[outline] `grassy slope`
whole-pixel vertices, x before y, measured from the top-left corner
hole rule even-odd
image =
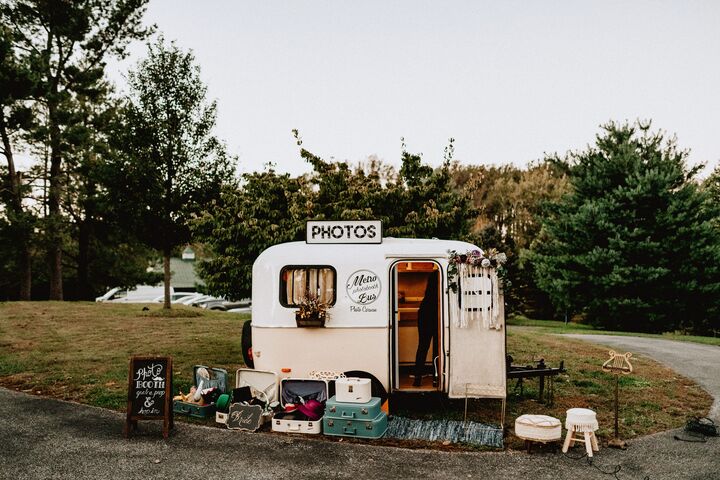
[[[172,355],[175,363],[175,386],[187,390],[194,364],[202,364],[227,368],[232,382],[235,369],[241,366],[240,337],[242,324],[249,316],[203,311],[188,307],[177,307],[172,310],[173,317],[163,317],[159,306],[153,305],[151,312],[142,312],[143,305],[46,302],[16,302],[0,304],[0,386],[121,410],[125,408],[128,358],[132,355]],[[553,366],[564,359],[568,372],[555,382],[555,406],[537,404],[537,380],[527,380],[522,397],[509,385],[507,423],[512,426],[515,417],[524,413],[541,413],[563,418],[566,409],[572,407],[589,407],[597,410],[601,426],[600,436],[607,438],[612,424],[612,378],[599,369],[607,354],[606,349],[549,335],[558,332],[557,328],[510,328],[508,332],[508,352],[513,355],[516,364],[528,364],[541,358]],[[712,399],[699,386],[650,360],[640,356],[635,363],[637,374],[621,378],[621,435],[628,438],[682,425],[688,416],[706,414]],[[472,402],[471,419],[498,422],[497,405],[487,401]],[[462,406],[454,411],[439,413],[443,418],[462,418]],[[517,444],[511,435],[508,440],[511,445]]]
[[[250,316],[215,312],[198,312],[197,308],[173,306],[172,315],[185,314],[190,317],[161,317],[161,306],[152,304],[150,312],[142,312],[143,304],[99,304],[83,302],[15,302],[0,304],[0,385],[114,409],[125,408],[128,360],[131,355],[171,355],[174,361],[174,383],[187,391],[192,375],[192,366],[196,364],[220,366],[232,372],[242,365],[240,346],[240,335],[242,324]]]
[[[665,333],[660,335],[628,332],[601,330],[595,329],[589,325],[570,323],[566,324],[562,321],[540,320],[530,319],[521,315],[512,317],[508,320],[508,324],[518,326],[534,327],[545,333],[554,333],[558,334],[567,333],[575,333],[605,335],[638,336],[652,338],[658,338],[670,340],[683,341],[720,346],[720,337],[706,337],[702,336],[686,335],[679,333]]]

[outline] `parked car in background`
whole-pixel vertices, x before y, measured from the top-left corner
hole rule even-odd
[[[182,299],[187,299],[192,296],[200,295],[196,292],[175,292],[170,295],[170,303],[179,303]],[[164,302],[164,293],[154,299],[153,298],[153,302]]]
[[[114,287],[107,292],[103,295],[99,297],[96,297],[95,301],[98,302],[104,302],[109,300],[117,295],[116,299],[117,298],[119,298],[125,295],[126,295],[126,291],[119,293],[122,289],[119,287]]]
[[[196,292],[194,292],[191,294],[183,297],[173,301],[171,303],[190,305],[194,300],[199,298],[204,297],[204,294]]]
[[[230,311],[228,310],[239,308],[248,308],[251,302],[249,298],[238,301],[230,301],[220,298],[215,299],[209,300],[202,302],[199,306],[206,309],[211,310]]]
[[[164,295],[164,287],[160,286],[155,286],[139,285],[132,289],[125,289],[121,287],[116,287],[108,291],[102,296],[96,298],[96,302],[129,303],[152,303],[157,296]],[[171,294],[174,294],[174,289],[170,287]]]
[[[229,309],[226,311],[229,313],[251,313],[252,311],[252,306],[250,305],[246,305],[248,306]]]
[[[178,303],[191,306],[198,306],[198,304],[205,301],[210,300],[216,298],[209,295],[199,294],[199,295],[180,300]]]

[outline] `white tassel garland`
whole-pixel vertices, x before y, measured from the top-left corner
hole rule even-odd
[[[458,264],[458,283],[459,291],[455,293],[451,292],[450,299],[451,318],[455,326],[461,328],[468,328],[470,324],[475,323],[481,328],[498,330],[502,329],[499,304],[500,300],[499,289],[499,282],[496,269],[465,264]]]

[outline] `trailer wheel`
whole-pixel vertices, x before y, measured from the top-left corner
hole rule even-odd
[[[252,354],[252,334],[251,321],[247,320],[243,325],[241,337],[241,346],[242,354],[245,365],[249,368],[254,368],[254,360]]]
[[[371,395],[374,397],[378,397],[381,399],[381,403],[383,403],[388,399],[388,394],[382,383],[375,376],[368,372],[364,371],[348,371],[343,373],[348,377],[366,378],[371,380]]]

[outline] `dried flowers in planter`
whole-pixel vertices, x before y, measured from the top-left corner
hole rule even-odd
[[[331,305],[325,302],[321,302],[316,296],[310,295],[306,295],[302,299],[299,305],[299,309],[295,313],[297,327],[324,327],[327,319],[329,319],[329,313],[328,311],[331,307]]]

